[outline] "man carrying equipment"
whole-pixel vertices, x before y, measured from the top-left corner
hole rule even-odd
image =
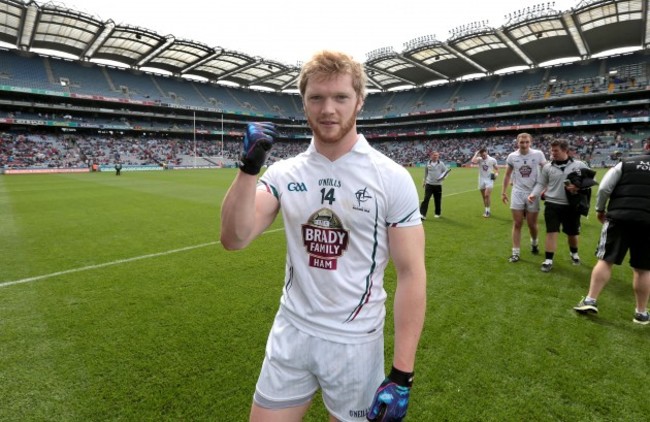
[[[498,175],[498,168],[496,159],[488,155],[486,148],[480,148],[474,155],[471,160],[471,164],[477,164],[479,171],[479,188],[485,209],[483,216],[488,219],[491,215],[490,207],[491,203],[491,198],[494,182]]]
[[[314,135],[308,149],[295,157],[274,163],[258,181],[257,177],[276,134],[273,124],[253,123],[247,127],[241,168],[224,199],[221,212],[221,243],[228,250],[243,249],[270,226],[281,209],[287,243],[286,272],[280,305],[268,338],[265,356],[256,387],[250,417],[253,422],[301,422],[319,388],[331,421],[401,420],[406,414],[413,377],[416,351],[423,325],[426,303],[426,274],[424,262],[424,233],[418,210],[418,193],[410,175],[405,169],[371,147],[363,135],[357,134],[356,119],[365,99],[366,76],[361,64],[342,52],[321,51],[302,66],[298,84],[306,117]],[[389,259],[393,261],[397,278],[394,302],[394,350],[391,373],[384,378],[384,328],[386,292],[383,287],[383,275]]]
[[[551,141],[551,162],[544,165],[533,190],[527,199],[531,203],[537,200],[541,193],[545,191],[545,201],[544,214],[546,226],[545,259],[541,266],[541,271],[550,272],[552,268],[554,255],[557,248],[557,242],[560,229],[567,234],[571,260],[574,265],[580,265],[580,259],[578,253],[578,247],[580,228],[580,212],[577,206],[570,206],[568,195],[577,195],[580,188],[570,182],[569,176],[576,173],[580,175],[581,169],[589,168],[583,161],[575,160],[569,156],[569,142],[561,138]]]

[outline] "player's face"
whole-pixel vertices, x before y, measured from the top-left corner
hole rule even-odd
[[[518,146],[520,153],[524,154],[528,154],[531,144],[531,138],[526,136],[522,136],[517,139]]]
[[[483,160],[487,159],[488,155],[487,152],[482,152],[480,155],[480,156]]]
[[[430,159],[435,162],[439,160],[439,153],[435,152],[430,155]]]
[[[343,74],[329,77],[316,75],[310,78],[307,84],[303,100],[305,112],[309,125],[314,133],[314,137],[317,142],[330,143],[336,143],[342,140],[353,142],[356,138],[356,117],[361,108],[363,103],[354,90],[351,75]]]

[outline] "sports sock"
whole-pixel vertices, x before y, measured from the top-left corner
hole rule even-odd
[[[545,252],[545,256],[546,260],[550,260],[552,263],[554,256],[554,252]]]
[[[578,248],[576,247],[570,247],[570,252],[573,256],[573,254],[577,254],[578,252]]]
[[[531,245],[534,246],[538,246],[538,239],[535,239],[531,238]]]
[[[512,248],[512,255],[520,255],[520,248]]]

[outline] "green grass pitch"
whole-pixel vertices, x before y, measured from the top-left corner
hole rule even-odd
[[[246,421],[263,354],[266,337],[279,303],[284,269],[284,237],[280,219],[245,251],[227,252],[219,245],[219,206],[235,174],[233,169],[156,172],[42,175],[0,176],[0,421]],[[561,235],[553,271],[547,275],[538,270],[544,255],[531,256],[525,230],[521,262],[509,264],[511,220],[508,207],[499,202],[500,187],[493,194],[492,218],[484,220],[475,169],[454,169],[443,185],[443,218],[425,220],[428,287],[428,313],[419,351],[408,419],[414,421],[647,421],[650,403],[644,399],[650,374],[647,356],[650,329],[632,324],[634,305],[629,266],[615,267],[613,278],[600,299],[601,313],[592,319],[576,315],[571,308],[586,292],[600,226],[594,215],[584,220],[580,252],[584,265],[571,266],[565,236]],[[305,421],[324,421],[327,413],[318,398]],[[392,357],[392,303],[388,300],[387,365]],[[395,285],[394,271],[388,267],[386,285],[390,298]],[[419,187],[424,169],[410,169]],[[541,241],[543,246],[543,221],[540,217]]]

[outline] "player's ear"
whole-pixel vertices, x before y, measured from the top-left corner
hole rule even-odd
[[[359,98],[357,102],[356,111],[356,113],[359,113],[363,107],[364,104],[364,100],[361,98]]]

